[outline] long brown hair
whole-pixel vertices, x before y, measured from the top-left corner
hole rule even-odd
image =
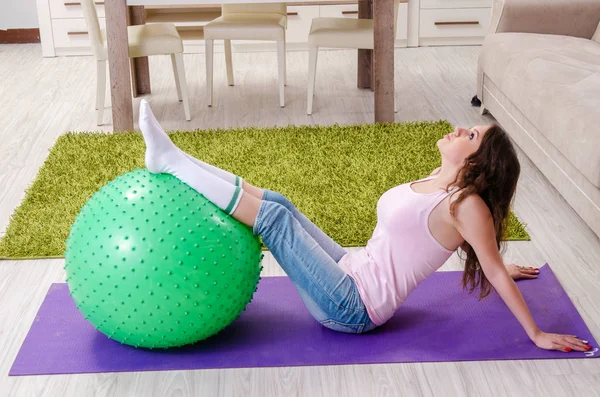
[[[455,217],[457,206],[469,195],[476,194],[480,196],[486,204],[492,215],[498,249],[504,248],[503,239],[510,213],[510,206],[514,196],[520,171],[520,166],[515,149],[506,132],[499,125],[494,124],[485,134],[478,150],[466,159],[454,182],[449,185],[459,188],[452,194],[459,193],[458,198],[451,204],[450,209],[451,216]],[[491,293],[492,287],[484,274],[479,261],[474,250],[467,241],[461,247],[466,254],[466,259],[459,254],[465,261],[465,267],[462,279],[463,287],[471,293],[479,286],[480,290],[479,299],[483,299]]]

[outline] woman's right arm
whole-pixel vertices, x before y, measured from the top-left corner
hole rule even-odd
[[[473,247],[485,276],[522,326],[529,337],[538,347],[549,350],[558,350],[567,352],[572,350],[583,351],[588,351],[591,347],[573,335],[552,334],[541,331],[538,327],[517,286],[504,265],[496,243],[495,232],[491,214],[484,201],[478,195],[469,195],[458,207],[455,226],[464,239]]]

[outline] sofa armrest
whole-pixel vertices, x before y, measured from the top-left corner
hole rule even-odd
[[[564,35],[591,39],[600,21],[600,0],[494,0],[489,34],[505,32],[511,32],[534,33]]]

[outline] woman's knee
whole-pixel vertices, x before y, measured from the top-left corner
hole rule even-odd
[[[281,193],[269,190],[265,190],[265,195],[264,193],[263,199],[269,201],[281,204],[283,206],[287,209],[292,212],[296,209],[295,205],[288,199],[283,195]]]
[[[259,222],[255,222],[255,233],[265,237],[265,234],[276,229],[281,236],[279,237],[285,237],[282,235],[287,235],[287,226],[290,224],[289,219],[293,218],[293,214],[283,205],[277,202],[269,201],[263,201],[264,208],[259,212]]]

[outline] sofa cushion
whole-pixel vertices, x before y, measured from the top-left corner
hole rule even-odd
[[[566,36],[519,33],[501,33],[488,36],[485,40],[479,61],[481,70],[491,79],[524,115],[591,183],[600,188],[600,44],[591,40]]]

